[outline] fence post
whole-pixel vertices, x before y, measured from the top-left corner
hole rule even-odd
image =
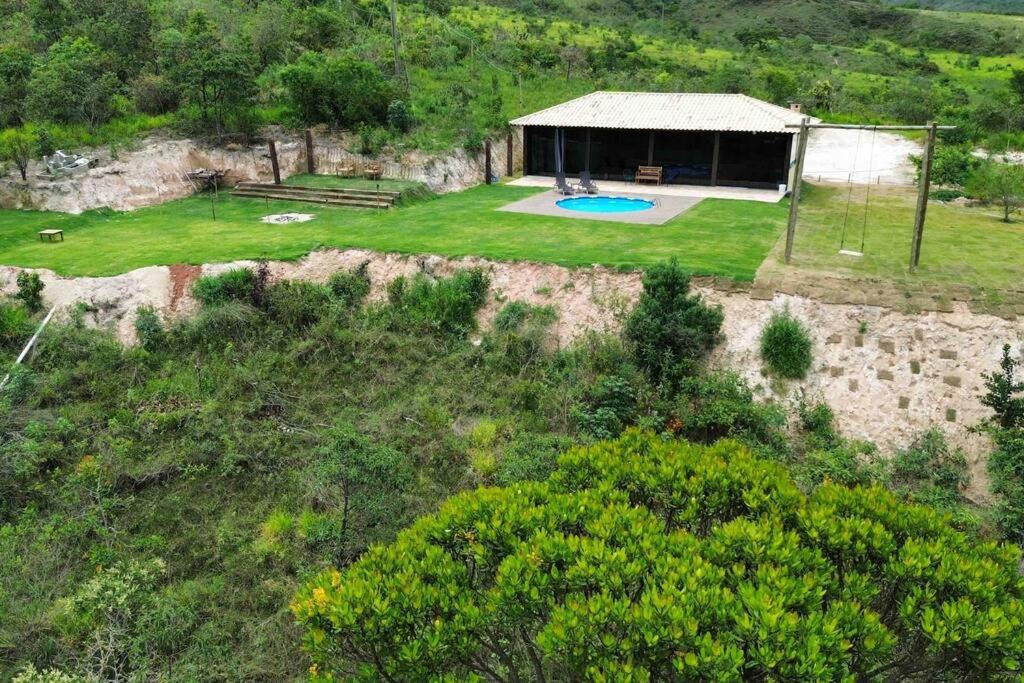
[[[315,173],[315,163],[312,132],[308,127],[305,131],[305,138],[307,158],[307,171],[310,175]]]
[[[514,163],[513,156],[514,152],[513,133],[510,131],[507,136],[507,149],[506,153],[507,157],[507,161],[506,165],[507,171],[507,176],[511,177],[514,173]]]

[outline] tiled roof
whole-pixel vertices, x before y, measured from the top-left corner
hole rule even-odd
[[[787,124],[799,124],[807,115],[741,94],[615,92],[599,91],[510,121],[512,125],[606,128],[652,130],[766,132],[795,132],[786,128]]]

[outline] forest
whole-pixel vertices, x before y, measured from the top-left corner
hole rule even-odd
[[[266,123],[298,127],[318,124],[358,133],[360,151],[478,149],[484,136],[503,130],[509,118],[597,89],[742,92],[781,104],[798,99],[814,114],[838,121],[921,123],[934,118],[962,126],[957,136],[1000,150],[1021,146],[1024,24],[1010,15],[928,12],[851,0],[620,2],[607,1],[521,0],[463,3],[440,0],[396,3],[394,40],[387,2],[376,0],[249,2],[238,0],[88,0],[8,0],[0,6],[0,127],[7,127],[4,156],[10,162],[58,149],[103,144],[127,147],[148,131],[163,128],[181,136],[211,136],[221,141],[253,138]]]

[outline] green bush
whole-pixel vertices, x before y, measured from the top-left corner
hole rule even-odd
[[[581,404],[576,410],[576,418],[581,432],[595,439],[608,439],[617,437],[626,427],[634,423],[637,412],[637,399],[635,390],[627,378],[613,375],[601,378],[587,393]]]
[[[951,508],[961,501],[960,492],[970,481],[966,457],[962,450],[950,447],[944,434],[938,428],[932,428],[917,437],[907,449],[898,451],[889,464],[889,484],[895,490],[915,498],[927,494],[930,504],[936,507]]]
[[[0,348],[15,349],[22,345],[32,334],[32,325],[28,315],[24,308],[18,306],[0,303]]]
[[[1024,585],[1018,572],[1019,547],[973,542],[930,509],[902,503],[883,489],[824,485],[805,497],[780,466],[759,460],[733,441],[701,448],[631,431],[619,440],[567,452],[549,481],[461,493],[401,534],[393,544],[375,547],[345,571],[330,570],[304,584],[291,608],[306,631],[305,645],[322,677],[404,680],[755,680],[993,679],[1016,677],[1024,647]]]
[[[474,268],[459,271],[451,277],[433,280],[422,274],[417,274],[411,281],[401,276],[388,284],[388,295],[393,323],[400,327],[419,330],[441,336],[463,337],[476,328],[476,312],[484,303],[489,285],[489,278],[481,269]]]
[[[742,378],[731,372],[718,372],[684,379],[674,403],[670,425],[673,431],[691,441],[708,444],[723,438],[736,439],[753,448],[778,457],[784,455],[788,450],[783,431],[786,421],[784,412],[777,406],[756,401],[750,388]]]
[[[514,301],[508,303],[499,310],[492,323],[492,329],[484,338],[482,347],[492,365],[506,372],[522,376],[532,367],[536,366],[543,357],[557,346],[550,329],[557,316],[554,308],[550,306],[534,306],[524,302]]]
[[[43,306],[42,296],[41,296],[44,286],[38,273],[27,271],[21,271],[17,276],[16,281],[17,289],[16,298],[22,302],[27,310],[31,313],[39,312]]]
[[[134,326],[140,345],[148,351],[154,351],[163,346],[166,336],[164,328],[157,313],[151,307],[142,307],[137,312]]]
[[[667,263],[656,265],[645,271],[643,278],[643,290],[637,305],[626,320],[624,336],[632,344],[635,363],[655,382],[674,386],[684,377],[694,373],[700,362],[721,339],[720,331],[723,320],[722,309],[706,306],[699,296],[689,296],[689,277],[673,258]]]
[[[269,287],[266,294],[268,313],[275,320],[290,328],[301,328],[311,326],[328,314],[332,302],[331,291],[327,286],[305,281],[281,281]]]
[[[793,316],[788,309],[773,314],[763,330],[760,342],[760,353],[770,372],[780,377],[788,379],[803,379],[812,365],[812,343],[809,331],[804,323]]]
[[[333,274],[327,283],[332,295],[345,309],[352,310],[361,306],[370,292],[371,283],[368,271],[368,261],[350,271],[340,271]]]
[[[252,299],[256,280],[254,272],[247,268],[237,268],[218,275],[200,276],[193,284],[193,296],[205,306],[211,306],[220,304],[230,301],[247,302]]]

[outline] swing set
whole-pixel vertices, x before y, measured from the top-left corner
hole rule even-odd
[[[873,173],[875,143],[878,131],[894,131],[925,130],[927,135],[922,163],[918,198],[911,249],[909,270],[913,274],[919,264],[921,243],[927,210],[937,132],[941,130],[954,130],[956,126],[940,126],[933,122],[925,126],[890,126],[811,123],[809,118],[805,118],[801,124],[786,126],[799,129],[797,155],[785,249],[785,263],[789,264],[791,260],[796,228],[798,220],[803,171],[809,132],[813,129],[845,129],[858,131],[854,162],[854,170],[849,177],[849,185],[838,254],[858,258],[864,256],[871,195],[871,177]],[[862,134],[866,129],[872,132],[863,217],[861,224],[859,250],[854,248],[856,235],[849,235],[854,244],[847,248],[847,243],[854,184],[853,177],[856,173],[856,162],[859,155]]]

